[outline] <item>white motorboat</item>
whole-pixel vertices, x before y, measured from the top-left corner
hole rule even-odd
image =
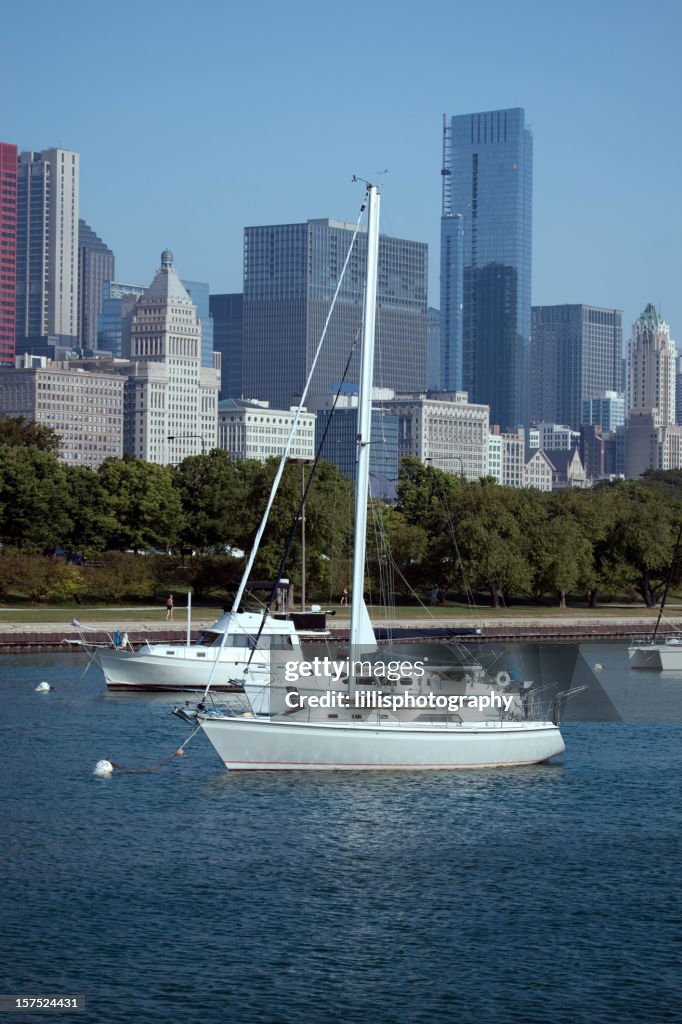
[[[358,410],[356,487],[350,649],[344,666],[331,662],[321,666],[285,659],[269,672],[258,669],[244,686],[252,708],[244,714],[209,706],[208,693],[194,716],[228,769],[311,770],[445,769],[525,765],[546,761],[566,749],[557,723],[541,718],[533,719],[521,695],[493,716],[480,715],[483,678],[440,680],[416,662],[393,668],[393,679],[377,671],[380,656],[363,599],[371,418],[371,388],[373,367],[379,228],[379,197],[376,185],[368,185],[367,272]],[[464,714],[463,697],[479,697],[477,721]],[[308,387],[307,383],[300,403],[303,407]],[[477,693],[466,694],[468,685]]]
[[[241,692],[250,672],[270,667],[272,652],[277,651],[293,658],[301,658],[301,639],[324,639],[328,634],[324,628],[298,630],[296,618],[283,618],[251,612],[230,611],[224,614],[209,627],[202,630],[194,643],[151,643],[147,641],[137,650],[124,643],[93,647],[93,658],[103,672],[108,689],[182,692],[203,691],[210,685],[213,690],[225,692]],[[82,641],[82,646],[88,647],[87,641]]]

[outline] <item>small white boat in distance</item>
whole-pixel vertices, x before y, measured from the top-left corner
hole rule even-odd
[[[628,649],[630,668],[670,671],[682,671],[682,636],[675,635],[659,641],[646,644],[631,645]]]

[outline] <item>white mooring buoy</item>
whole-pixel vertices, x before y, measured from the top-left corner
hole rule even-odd
[[[103,759],[98,761],[94,770],[94,774],[100,776],[110,776],[113,772],[113,764],[109,760]]]
[[[601,671],[603,670],[603,666],[602,664],[597,662],[594,666],[595,671]]]
[[[50,684],[46,681],[41,681],[35,689],[35,692],[49,692],[52,688]]]

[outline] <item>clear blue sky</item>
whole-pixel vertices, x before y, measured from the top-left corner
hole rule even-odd
[[[81,214],[115,252],[119,280],[149,283],[165,246],[173,249],[180,276],[210,281],[212,292],[241,290],[243,226],[293,222],[315,217],[356,218],[362,192],[350,180],[353,173],[370,178],[383,169],[382,231],[429,243],[430,303],[438,306],[441,116],[522,105],[534,133],[533,304],[582,302],[624,309],[624,336],[647,302],[656,302],[682,347],[681,213],[682,161],[681,74],[682,4],[677,0],[574,0],[571,4],[549,0],[393,3],[250,2],[119,0],[114,4],[38,0],[26,5],[5,3],[0,24],[0,139],[34,151],[59,144],[81,153]]]

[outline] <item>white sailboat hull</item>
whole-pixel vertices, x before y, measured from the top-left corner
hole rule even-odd
[[[668,642],[670,643],[653,644],[629,647],[629,662],[631,668],[639,668],[669,671],[682,671],[682,643],[678,642]]]
[[[543,762],[563,752],[565,747],[558,727],[550,722],[509,722],[467,723],[436,726],[430,723],[394,722],[388,724],[373,722],[324,723],[206,715],[199,715],[201,726],[227,768],[237,770],[442,770],[530,765]]]

